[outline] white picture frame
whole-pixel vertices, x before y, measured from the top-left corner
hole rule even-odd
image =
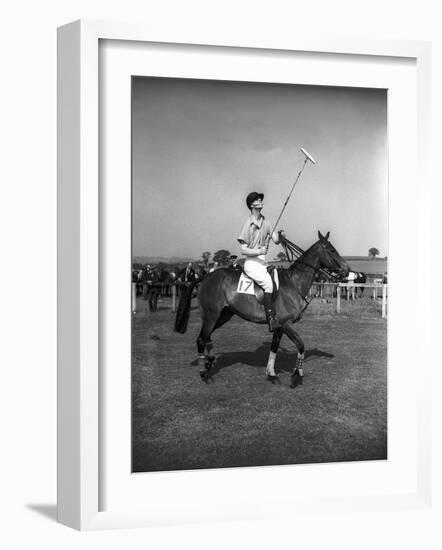
[[[431,115],[429,96],[430,62],[430,44],[423,42],[372,40],[345,37],[323,38],[298,37],[270,44],[261,38],[252,42],[236,37],[212,40],[202,35],[189,37],[184,30],[171,36],[157,36],[153,30],[133,24],[93,21],[78,21],[60,28],[58,35],[58,325],[58,522],[81,530],[158,525],[177,522],[176,516],[167,517],[162,508],[155,514],[150,507],[133,509],[122,506],[119,510],[101,511],[100,500],[100,351],[100,242],[99,111],[99,40],[176,44],[176,55],[190,45],[203,45],[218,48],[229,47],[234,56],[236,50],[244,52],[249,48],[260,51],[300,51],[321,54],[407,58],[415,59],[417,74],[417,159],[420,178],[420,202],[429,201],[431,196],[429,176],[429,123]],[[423,389],[417,393],[417,454],[416,491],[408,494],[394,493],[355,499],[337,499],[332,508],[371,510],[427,506],[431,499],[431,435],[428,429],[431,403]],[[260,518],[262,503],[257,503],[241,516],[232,508],[232,513],[223,515],[223,519]],[[303,502],[303,509],[328,510],[331,502],[316,498]],[[429,237],[430,223],[429,218],[420,225],[421,238]],[[208,511],[195,521],[216,521],[215,512]],[[429,384],[430,367],[423,365],[419,376]],[[194,521],[183,509],[182,522]],[[425,249],[422,257],[425,267],[429,266]]]

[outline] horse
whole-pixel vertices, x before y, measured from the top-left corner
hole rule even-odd
[[[291,376],[291,388],[302,384],[305,347],[300,337],[291,325],[299,321],[308,303],[306,297],[318,271],[325,268],[337,273],[348,274],[349,267],[329,241],[329,231],[325,237],[318,231],[319,240],[306,251],[286,269],[278,269],[279,288],[275,301],[276,314],[281,326],[274,331],[266,370],[267,379],[273,383],[279,382],[274,365],[281,339],[284,334],[294,343],[298,351],[297,358]],[[248,321],[258,324],[267,324],[263,303],[263,290],[255,285],[255,295],[238,293],[237,288],[242,271],[228,267],[218,269],[206,275],[199,288],[198,296],[202,325],[197,341],[198,361],[200,376],[203,382],[209,382],[211,377],[210,373],[215,357],[205,354],[211,350],[211,334],[231,319],[235,314]],[[195,281],[181,296],[175,320],[175,331],[185,334],[190,316],[192,290],[200,281]]]
[[[363,298],[364,288],[366,287],[358,287],[357,284],[365,284],[367,279],[367,277],[365,273],[361,272],[356,272],[356,277],[354,280],[354,284],[356,285],[355,292],[357,298],[358,296],[358,289],[360,293],[359,298]]]

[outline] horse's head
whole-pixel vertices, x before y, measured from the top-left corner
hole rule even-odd
[[[329,231],[324,237],[318,230],[318,235],[319,239],[316,244],[319,254],[320,267],[325,268],[334,272],[341,276],[346,276],[349,271],[349,267],[343,258],[339,254],[332,244],[328,241],[329,235]]]

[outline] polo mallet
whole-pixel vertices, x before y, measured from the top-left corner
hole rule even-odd
[[[309,161],[313,164],[317,164],[315,160],[305,149],[301,147],[300,149],[305,158],[304,157],[304,162],[298,174],[294,183],[286,200],[274,226],[267,241],[266,250],[268,251],[271,236],[276,229],[284,211],[289,201],[295,187],[298,182],[301,175],[307,162]]]

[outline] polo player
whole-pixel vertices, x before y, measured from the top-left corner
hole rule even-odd
[[[279,237],[274,231],[272,234],[271,224],[262,214],[264,194],[255,192],[251,192],[246,199],[247,206],[250,211],[250,215],[245,222],[239,235],[238,240],[241,246],[241,253],[246,257],[244,265],[244,272],[264,290],[264,304],[266,316],[270,333],[281,326],[276,316],[272,295],[273,289],[273,283],[270,275],[267,270],[266,256],[269,242],[271,238],[275,244],[279,244]]]

